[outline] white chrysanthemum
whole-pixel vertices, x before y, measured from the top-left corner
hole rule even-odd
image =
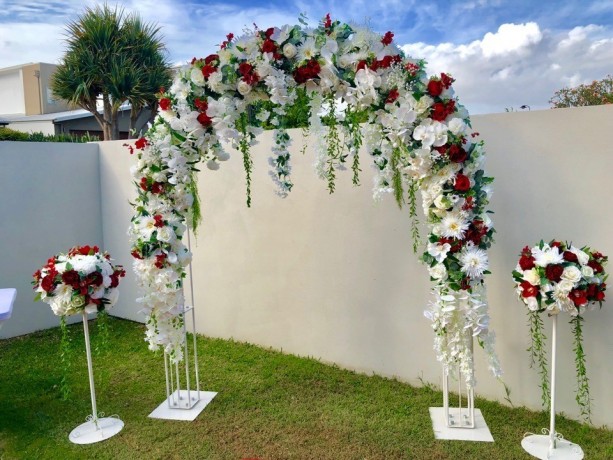
[[[565,286],[560,283],[555,285],[553,290],[551,294],[553,299],[555,300],[558,308],[562,311],[566,312],[571,311],[574,307],[573,302],[569,299],[568,295],[570,290],[565,289]]]
[[[313,38],[308,38],[304,43],[297,48],[297,61],[307,61],[312,59],[316,57],[317,53],[317,49],[315,41]]]
[[[462,251],[460,255],[461,270],[473,279],[477,279],[483,276],[483,272],[487,269],[489,265],[486,251],[474,246],[466,246]]]
[[[469,222],[463,217],[458,213],[448,213],[442,220],[440,224],[440,228],[441,236],[448,238],[454,238],[461,239],[464,235],[465,231],[469,228]]]
[[[535,260],[535,264],[539,266],[544,267],[551,264],[559,264],[563,262],[563,257],[560,253],[558,247],[549,247],[548,245],[544,245],[542,249],[536,247],[532,249],[532,253]]]
[[[96,271],[98,260],[96,256],[82,255],[78,254],[73,257],[69,261],[73,267],[75,271],[81,272],[87,275],[95,271]]]

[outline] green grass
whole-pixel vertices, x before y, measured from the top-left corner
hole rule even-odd
[[[69,378],[72,392],[69,402],[61,400],[59,386],[62,373],[59,357],[59,329],[54,329],[0,342],[0,459],[237,459],[250,458],[271,459],[530,459],[520,446],[522,434],[548,426],[548,415],[521,408],[510,408],[478,398],[477,406],[482,410],[496,443],[440,441],[434,439],[428,408],[442,404],[441,393],[430,388],[415,388],[394,380],[362,375],[323,364],[315,360],[300,358],[233,341],[197,338],[203,389],[219,391],[218,396],[194,422],[156,420],[146,417],[165,397],[163,364],[162,357],[148,351],[145,344],[142,325],[111,318],[111,352],[94,358],[99,410],[109,414],[118,414],[125,423],[124,431],[107,441],[87,446],[72,445],[67,434],[91,412],[81,325],[71,326],[74,354]],[[560,432],[583,447],[587,459],[613,459],[613,432],[588,426],[560,417],[556,425]],[[96,329],[92,324],[93,342]]]

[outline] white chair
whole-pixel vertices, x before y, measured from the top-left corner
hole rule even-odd
[[[7,288],[3,289],[0,289],[0,329],[4,322],[11,318],[12,311],[14,302],[16,298],[17,290],[13,288]]]

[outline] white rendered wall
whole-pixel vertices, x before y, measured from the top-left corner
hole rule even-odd
[[[0,338],[11,337],[59,325],[59,318],[54,315],[47,304],[33,301],[34,296],[31,284],[32,274],[46,263],[47,259],[59,252],[65,252],[76,244],[102,245],[98,148],[96,144],[12,142],[0,141],[0,288],[17,288],[17,296],[11,318],[5,322],[0,332]]]
[[[19,114],[26,114],[25,106],[23,82],[21,71],[20,69],[16,69],[16,70],[2,74],[0,74],[0,115]]]
[[[36,133],[41,132],[46,135],[55,135],[55,126],[51,120],[46,121],[35,121],[13,122],[8,124],[7,128],[12,129],[18,131],[29,133]]]
[[[440,385],[440,370],[432,350],[433,333],[422,312],[430,299],[428,274],[411,251],[409,211],[399,211],[391,198],[375,205],[371,199],[372,178],[369,158],[362,156],[362,187],[353,188],[349,171],[338,175],[337,192],[331,196],[313,171],[314,152],[310,147],[302,157],[300,131],[292,131],[295,190],[284,200],[275,196],[267,171],[272,133],[265,133],[254,150],[253,208],[246,209],[243,164],[237,153],[215,173],[204,169],[199,179],[204,219],[194,251],[194,263],[198,330],[203,334],[252,342],[305,356],[312,356],[360,371],[396,377],[418,385],[420,377]],[[607,136],[613,124],[613,106],[474,116],[473,125],[486,141],[488,154],[487,172],[496,177],[492,207],[498,233],[491,252],[492,274],[488,279],[492,324],[498,336],[497,347],[514,404],[539,408],[538,374],[530,369],[526,350],[529,341],[525,310],[515,296],[511,274],[522,246],[555,237],[589,245],[612,257],[613,193],[613,153]],[[143,319],[134,299],[138,296],[130,266],[129,245],[126,232],[132,213],[127,201],[134,196],[129,170],[133,160],[120,141],[100,143],[101,206],[105,248],[128,269],[128,276],[122,281],[120,299],[112,314],[132,319]],[[613,349],[613,290],[602,310],[585,315],[585,346],[594,407],[593,422],[613,426],[610,354]],[[558,409],[572,416],[578,416],[574,396],[574,366],[569,328],[565,318],[560,321]],[[503,386],[487,374],[482,353],[477,353],[478,395],[503,400]],[[59,201],[46,202],[52,212],[58,212]],[[31,188],[35,196],[45,196],[45,189]],[[1,266],[0,277],[2,281],[10,266]],[[54,168],[45,162],[42,176]]]

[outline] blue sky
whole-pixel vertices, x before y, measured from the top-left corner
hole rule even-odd
[[[378,32],[394,31],[397,44],[414,57],[427,59],[430,72],[449,71],[456,79],[456,92],[472,113],[497,112],[527,104],[534,109],[547,108],[549,99],[559,87],[588,82],[613,73],[613,0],[574,1],[488,0],[441,1],[388,0],[384,2],[369,0],[335,1],[310,0],[230,1],[221,2],[172,0],[124,0],[121,4],[126,10],[139,12],[145,19],[161,25],[171,60],[177,63],[210,53],[229,31],[237,34],[254,22],[261,27],[295,23],[300,12],[305,12],[314,23],[327,13],[345,22],[367,23]],[[30,62],[59,62],[63,48],[63,28],[67,21],[74,19],[84,5],[94,5],[94,1],[18,0],[0,0],[0,68]]]

